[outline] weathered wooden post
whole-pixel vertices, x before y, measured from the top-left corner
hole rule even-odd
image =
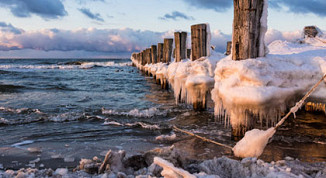
[[[305,37],[314,38],[316,37],[319,32],[318,31],[316,27],[317,26],[306,26],[304,29],[304,33]]]
[[[173,39],[164,39],[163,52],[163,59],[164,63],[165,63],[169,64],[171,60],[171,58],[173,47]]]
[[[152,63],[151,54],[151,48],[147,48],[146,50],[147,64],[151,64]]]
[[[186,59],[187,48],[186,47],[187,36],[187,32],[176,32],[174,33],[175,45],[175,62],[179,62],[183,59]]]
[[[191,49],[187,49],[187,59],[190,59],[191,57]]]
[[[234,0],[234,16],[233,27],[232,50],[232,59],[235,60],[245,60],[245,59],[261,57],[265,56],[267,50],[265,48],[264,37],[267,30],[267,9],[267,5],[263,4],[267,1],[261,0]],[[240,115],[231,113],[230,117],[231,121],[234,120],[239,120],[232,125],[232,129],[231,138],[234,139],[243,137],[245,132],[250,129],[254,127],[254,115],[250,111],[246,111],[245,114]]]
[[[140,59],[142,67],[143,66],[145,65],[144,52],[143,50],[140,54]]]
[[[140,53],[137,53],[136,55],[136,59],[139,66],[140,63]]]
[[[152,64],[156,64],[157,62],[157,46],[156,45],[152,45],[151,48],[151,54]]]
[[[157,48],[157,62],[159,63],[163,61],[163,43],[158,43]]]
[[[225,55],[230,55],[231,54],[232,42],[233,41],[228,41],[227,44]]]
[[[192,46],[191,51],[192,61],[194,61],[200,58],[200,57],[207,56],[207,47],[208,49],[207,42],[207,24],[198,24],[196,25],[192,25],[191,28],[191,44]]]
[[[263,14],[264,6],[264,0],[234,0],[234,15],[233,28],[232,51],[232,59],[235,60],[244,60],[244,59],[261,57],[265,56],[265,51],[264,36],[267,29],[267,26],[265,21],[261,19]]]

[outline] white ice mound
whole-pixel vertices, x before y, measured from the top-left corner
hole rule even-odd
[[[234,146],[233,151],[235,156],[243,158],[250,157],[259,157],[263,152],[269,140],[274,134],[276,131],[273,127],[265,131],[257,129],[254,129],[250,131],[246,132],[246,133],[243,139],[242,139]]]
[[[274,125],[280,119],[280,115],[297,102],[326,72],[326,44],[323,46],[315,46],[308,44],[291,43],[284,41],[275,41],[269,45],[270,54],[265,57],[238,61],[233,61],[230,56],[220,60],[216,65],[215,74],[215,85],[211,95],[215,103],[215,115],[220,116],[224,115],[229,116],[233,127],[244,126],[256,121],[253,119],[259,119],[261,124],[269,126]],[[320,102],[326,102],[326,83],[324,82],[318,88],[309,99],[312,100],[316,99]]]

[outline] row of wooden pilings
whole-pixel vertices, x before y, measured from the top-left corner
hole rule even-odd
[[[209,26],[206,24],[197,24],[191,26],[191,49],[187,49],[187,36],[188,36],[187,32],[174,32],[174,38],[165,38],[163,43],[159,43],[156,45],[151,45],[151,47],[137,53],[133,53],[132,56],[137,62],[137,63],[143,67],[139,67],[145,74],[150,76],[152,75],[150,71],[146,70],[144,66],[147,64],[165,63],[168,64],[172,61],[173,57],[175,62],[179,62],[184,59],[190,59],[194,61],[204,56],[207,56],[207,49],[210,47],[207,44],[209,30]],[[162,89],[169,89],[169,85],[167,79],[158,78],[154,74],[153,77],[156,81],[156,83],[161,85]],[[206,104],[200,103],[193,103],[194,110],[206,110]],[[173,41],[175,48],[173,50]],[[159,81],[163,79],[165,81]]]
[[[138,64],[144,66],[147,64],[155,64],[160,62],[169,64],[172,59],[172,53],[175,60],[175,62],[179,62],[183,59],[192,59],[193,61],[199,59],[200,57],[207,56],[207,24],[199,24],[191,26],[191,49],[187,49],[187,32],[174,32],[174,38],[165,38],[163,43],[159,43],[156,45],[151,45],[151,47],[144,50],[138,53],[133,53],[133,58],[137,60]],[[173,42],[175,42],[175,47],[173,50]]]

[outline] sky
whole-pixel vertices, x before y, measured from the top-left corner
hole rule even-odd
[[[212,45],[216,46],[217,51],[224,52],[227,41],[231,40],[233,13],[233,0],[228,0],[0,0],[0,58],[104,58],[127,57],[133,52],[141,50],[163,41],[164,38],[173,37],[173,31],[185,31],[190,32],[190,25],[201,23],[209,23],[212,33]],[[283,40],[293,38],[299,38],[304,27],[308,25],[315,25],[321,29],[326,31],[326,0],[269,0],[268,28],[267,37],[268,42],[278,39]]]

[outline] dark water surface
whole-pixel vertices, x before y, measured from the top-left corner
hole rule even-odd
[[[174,102],[173,93],[161,90],[154,80],[141,74],[137,69],[131,66],[130,59],[89,59],[85,60],[63,59],[27,59],[7,60],[1,59],[0,64],[0,163],[9,168],[16,168],[28,166],[29,161],[40,157],[41,161],[37,163],[36,168],[42,164],[46,167],[74,167],[81,158],[91,158],[95,156],[103,156],[108,149],[118,150],[123,149],[129,154],[141,153],[156,147],[172,145],[171,143],[155,141],[155,137],[162,134],[171,134],[171,124],[176,124],[181,127],[221,142],[231,145],[235,144],[230,138],[230,128],[225,128],[223,123],[215,122],[212,110],[199,113],[184,105],[177,106]],[[317,115],[301,114],[296,121],[290,122],[286,128],[279,132],[261,157],[266,160],[273,160],[282,159],[286,156],[291,156],[307,161],[326,161],[326,155],[326,120],[323,114]],[[230,151],[185,136],[177,145],[188,152],[190,157],[202,159],[211,158],[215,156],[231,155]]]

